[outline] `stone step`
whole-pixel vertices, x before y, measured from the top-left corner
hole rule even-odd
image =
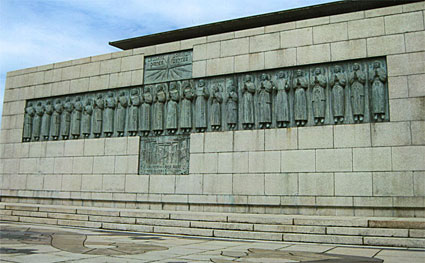
[[[0,220],[37,224],[46,224],[114,230],[169,234],[226,238],[300,242],[387,246],[425,248],[425,218],[353,217],[343,217],[288,215],[217,213],[213,213],[182,211],[164,211],[128,209],[120,208],[113,209],[109,208],[77,207],[13,203],[0,203]]]

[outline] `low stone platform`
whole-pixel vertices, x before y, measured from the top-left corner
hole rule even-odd
[[[286,215],[215,213],[180,211],[165,211],[126,209],[120,209],[67,206],[59,206],[31,204],[0,203],[0,220],[29,223],[82,227],[101,229],[198,236],[243,239],[301,242],[358,245],[425,248],[425,218],[358,217],[345,217]]]

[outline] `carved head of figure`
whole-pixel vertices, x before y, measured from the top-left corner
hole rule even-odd
[[[111,98],[113,97],[113,93],[112,92],[108,92],[108,97]]]
[[[79,96],[77,96],[75,100],[77,102],[81,101],[81,97]]]
[[[340,73],[342,70],[340,66],[335,66],[334,69],[334,73]]]
[[[230,85],[228,85],[228,88],[229,92],[235,92],[236,91],[236,87],[233,85],[233,81],[232,80]]]
[[[286,75],[284,71],[279,71],[278,74],[278,78],[286,78]]]
[[[57,105],[61,104],[61,100],[59,99],[57,99],[56,102]]]
[[[264,81],[269,79],[268,74],[263,73],[261,76],[261,79]]]
[[[177,85],[177,83],[175,82],[171,82],[170,85],[170,90],[172,90],[176,89]]]
[[[219,84],[217,84],[213,86],[213,92],[216,93],[220,91],[220,88],[218,88],[222,85]]]
[[[234,81],[232,79],[228,79],[227,82],[227,86],[230,87],[234,85]]]
[[[198,83],[199,87],[201,87],[205,86],[205,81],[202,79],[200,79]]]
[[[29,102],[25,110],[26,114],[27,112],[28,114],[33,106],[32,102]]]
[[[303,75],[303,74],[302,70],[298,69],[296,72],[296,76],[298,77],[302,77]]]
[[[183,81],[182,84],[182,88],[184,92],[190,91],[191,89],[191,85],[189,81]]]
[[[91,105],[91,100],[88,98],[86,101],[85,105],[86,103],[86,107],[87,106]]]
[[[251,80],[251,75],[246,75],[245,77],[245,81],[248,82],[252,81]]]
[[[375,61],[373,64],[373,68],[376,69],[380,68],[381,65],[379,61]]]
[[[125,96],[125,92],[123,91],[121,91],[120,94],[121,97]]]
[[[102,99],[102,94],[98,94],[97,97],[97,99]]]
[[[70,103],[71,102],[69,97],[68,96],[65,100],[65,103]]]
[[[157,87],[157,93],[164,90],[163,84],[158,84]]]
[[[40,100],[37,104],[38,107],[41,107],[42,105],[41,101]]]
[[[184,92],[189,92],[191,89],[190,83],[188,81],[184,81],[182,84],[182,87],[184,88],[182,88]]]
[[[321,69],[320,68],[316,68],[314,73],[316,74],[314,75],[320,75],[321,73]]]
[[[175,88],[171,90],[170,91],[170,96],[173,101],[178,101],[178,92],[176,88]]]
[[[354,71],[358,71],[360,69],[360,65],[358,63],[354,63],[353,68]]]
[[[46,105],[51,105],[51,101],[49,100],[47,100],[46,103]]]
[[[138,90],[136,89],[132,89],[131,91],[131,95],[136,96],[134,95],[138,95]]]
[[[149,86],[145,86],[144,89],[144,93],[150,93],[150,87]]]

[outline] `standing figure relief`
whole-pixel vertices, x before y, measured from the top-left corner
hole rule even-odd
[[[220,130],[221,126],[221,104],[223,101],[221,90],[222,89],[220,84],[216,84],[212,87],[211,102],[210,123],[213,131],[217,131]]]
[[[52,126],[51,133],[53,140],[58,140],[58,139],[60,135],[61,117],[61,115],[63,111],[63,107],[62,103],[60,99],[57,99],[54,106],[54,111],[52,115]]]
[[[154,111],[153,126],[153,130],[156,135],[159,135],[163,133],[164,129],[164,106],[166,102],[165,84],[158,84],[157,87],[157,91],[154,97]]]
[[[31,141],[33,125],[33,118],[35,114],[35,110],[32,102],[29,102],[25,110],[24,122],[23,137],[23,141],[26,142],[27,142]]]
[[[228,80],[227,85],[228,94],[227,103],[227,120],[228,130],[232,130],[236,129],[238,120],[238,95],[233,80]]]
[[[338,65],[334,67],[334,71],[331,77],[330,81],[330,85],[332,89],[332,101],[334,121],[335,124],[342,123],[344,122],[345,108],[345,88],[347,80],[342,68],[342,67]]]
[[[307,105],[306,90],[308,86],[308,83],[303,71],[301,70],[297,70],[295,74],[295,76],[293,80],[292,87],[295,91],[294,92],[294,112],[295,122],[297,126],[304,126],[307,122]]]
[[[180,129],[181,127],[183,133],[189,133],[192,129],[192,101],[194,97],[194,95],[190,81],[183,81],[182,86],[182,96],[180,112]]]
[[[42,104],[40,101],[36,104],[35,109],[35,113],[33,121],[33,135],[34,141],[39,141],[40,139],[41,126],[42,118],[44,113],[44,109]]]
[[[259,89],[258,90],[259,117],[259,128],[263,129],[264,128],[269,128],[271,127],[272,117],[272,92],[274,88],[274,85],[272,81],[270,81],[270,77],[269,74],[265,74],[264,72],[261,76],[261,80]]]
[[[100,94],[98,94],[96,100],[95,98],[93,107],[94,111],[94,116],[93,129],[93,133],[96,138],[98,138],[101,136],[103,127],[103,111],[105,107],[105,102],[102,95]]]
[[[300,127],[308,125],[337,124],[347,124],[367,122],[389,121],[388,109],[387,71],[384,57],[371,60],[364,59],[351,62],[338,62],[314,66],[290,69],[273,69],[251,74],[222,76],[200,79],[173,80],[135,87],[129,87],[112,90],[64,96],[60,98],[50,98],[29,100],[25,108],[22,138],[22,142],[89,138],[135,136],[186,135],[193,132],[246,130],[253,129],[284,128],[295,126]],[[162,162],[173,162],[180,157],[164,154]]]
[[[88,138],[90,136],[91,130],[91,124],[92,120],[93,108],[90,97],[88,98],[83,108],[82,118],[81,127],[82,133],[84,138]]]
[[[151,124],[151,106],[153,102],[153,97],[151,93],[151,86],[145,86],[143,90],[141,101],[139,124],[139,128],[142,133],[143,136],[148,136],[150,132]]]
[[[381,63],[378,61],[374,61],[372,68],[369,73],[369,79],[371,83],[372,107],[372,111],[374,120],[376,121],[385,119],[386,100],[385,95],[385,83],[387,79],[386,72],[381,66]]]
[[[132,89],[130,93],[129,110],[128,115],[129,113],[128,120],[128,126],[129,136],[133,136],[137,135],[138,131],[139,110],[139,107],[141,103],[141,99],[139,95],[138,89]]]
[[[74,108],[72,113],[71,124],[71,134],[74,140],[80,137],[81,119],[82,115],[83,105],[80,97],[77,97],[74,103]]]
[[[242,89],[242,94],[243,118],[242,123],[243,129],[252,129],[254,126],[254,95],[256,90],[255,85],[252,81],[252,79],[251,75],[246,75],[244,85]]]
[[[166,128],[168,133],[170,134],[174,134],[177,132],[178,126],[178,108],[179,94],[178,83],[174,82],[170,82],[170,89],[168,94],[167,95],[167,105],[166,124]]]
[[[197,132],[205,132],[207,128],[207,100],[209,96],[209,94],[205,81],[202,79],[198,81],[198,85],[196,86],[195,95],[195,127]]]
[[[326,101],[326,94],[325,92],[327,83],[326,78],[322,72],[322,68],[316,68],[311,78],[312,94],[312,105],[314,121],[315,124],[323,124],[325,119]]]
[[[104,132],[106,137],[111,137],[114,131],[114,112],[117,105],[116,101],[112,92],[108,92],[107,98],[105,100],[104,119],[103,128],[103,132]]]
[[[290,121],[289,108],[288,93],[290,89],[289,87],[288,78],[285,72],[281,71],[278,74],[276,82],[276,87],[275,85],[274,89],[276,92],[276,116],[277,126],[280,128],[285,127],[285,128],[289,126]]]
[[[118,98],[117,103],[117,114],[116,112],[117,118],[116,116],[117,119],[116,123],[117,125],[116,129],[119,137],[125,136],[124,135],[126,120],[126,111],[128,104],[128,99],[124,91],[121,91]]]
[[[366,75],[361,69],[360,65],[358,63],[354,63],[352,70],[349,75],[349,82],[351,86],[351,103],[354,120],[355,123],[359,122],[363,122],[364,118],[365,104],[365,88],[364,86],[366,82]]]
[[[61,135],[63,140],[67,140],[69,138],[71,121],[71,114],[73,110],[74,107],[69,97],[65,100],[63,114],[61,121]]]
[[[45,105],[43,105],[43,108],[44,114],[42,118],[41,131],[41,136],[42,136],[44,140],[48,140],[50,135],[51,116],[52,116],[54,109],[52,104],[50,100],[47,100]]]

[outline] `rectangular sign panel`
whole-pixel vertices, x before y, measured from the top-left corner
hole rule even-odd
[[[188,135],[179,135],[175,136],[141,137],[140,156],[140,165],[139,174],[170,174],[168,175],[188,174],[189,170],[189,146],[190,140]]]
[[[144,73],[144,84],[151,84],[169,81],[188,79],[192,78],[192,51],[184,51],[175,53],[153,56],[147,57],[145,58]]]

